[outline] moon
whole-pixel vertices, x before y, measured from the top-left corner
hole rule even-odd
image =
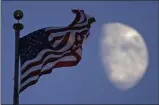
[[[141,35],[133,28],[127,25],[120,23],[107,23],[109,24],[104,24],[102,28],[102,40],[100,45],[101,47],[101,53],[100,53],[103,64],[108,78],[114,86],[122,90],[127,90],[136,86],[143,77],[147,69],[148,63],[148,50],[145,42]]]

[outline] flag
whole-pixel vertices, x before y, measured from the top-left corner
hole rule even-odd
[[[82,46],[84,41],[86,40],[90,33],[89,31],[92,23],[95,22],[95,18],[88,15],[82,10],[73,10],[71,11],[77,15],[71,24],[65,27],[48,27],[40,29],[30,33],[19,40],[19,50],[21,67],[20,68],[20,93],[26,89],[27,88],[37,83],[38,80],[42,75],[51,73],[54,68],[65,67],[75,66],[76,65],[80,62],[82,54]]]

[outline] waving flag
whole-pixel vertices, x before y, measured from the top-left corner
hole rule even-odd
[[[92,23],[95,22],[95,18],[85,14],[83,10],[72,10],[72,12],[76,14],[76,16],[74,20],[71,24],[66,27],[58,27],[60,28],[53,27],[49,27],[40,29],[29,34],[21,38],[20,39],[19,47],[20,53],[21,65],[20,86],[20,92],[24,91],[27,88],[32,85],[36,84],[38,80],[42,75],[51,73],[54,68],[65,67],[74,66],[78,64],[81,59],[82,53],[82,45],[85,40],[86,40],[90,33],[89,31]]]

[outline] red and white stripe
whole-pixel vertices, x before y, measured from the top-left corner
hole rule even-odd
[[[21,67],[21,73],[20,80],[21,78],[20,88],[20,92],[24,91],[24,90],[30,86],[35,84],[42,75],[51,73],[53,68],[65,67],[74,66],[78,64],[81,59],[82,53],[82,43],[79,44],[81,45],[76,46],[75,44],[78,39],[80,39],[80,37],[76,37],[76,35],[80,35],[84,36],[84,39],[81,40],[86,40],[86,35],[89,34],[89,30],[89,28],[88,27],[84,27],[88,25],[88,19],[87,15],[85,15],[83,11],[80,10],[79,12],[78,10],[74,13],[76,13],[76,17],[74,21],[68,27],[64,28],[47,28],[45,31],[49,32],[50,34],[48,38],[48,41],[52,43],[52,48],[54,49],[46,49],[41,51],[34,59],[26,61]],[[81,33],[86,30],[87,31],[88,31],[87,33]]]

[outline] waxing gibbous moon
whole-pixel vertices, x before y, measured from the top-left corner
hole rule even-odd
[[[133,28],[127,25],[120,23],[111,23],[103,25],[102,30],[102,37],[100,43],[101,41],[100,47],[101,45],[101,57],[107,76],[112,83],[113,85],[122,90],[127,90],[135,86],[141,80],[145,73],[147,69],[148,63],[148,50],[146,46],[145,42],[141,35]]]

